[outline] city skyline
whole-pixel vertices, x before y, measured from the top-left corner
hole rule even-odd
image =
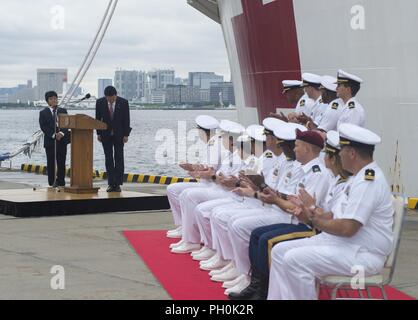
[[[187,78],[188,72],[202,69],[211,70],[229,79],[230,75],[227,55],[220,26],[197,12],[184,1],[161,0],[149,1],[126,0],[120,3],[101,47],[95,60],[81,85],[87,91],[97,95],[97,78],[114,78],[114,71],[120,68],[125,70],[129,69],[150,70],[158,66],[162,69],[176,69],[176,77]],[[0,14],[0,46],[9,48],[0,52],[0,87],[14,87],[31,79],[36,80],[36,68],[67,68],[69,83],[73,79],[85,55],[106,7],[106,2],[95,0],[88,2],[77,0],[71,2],[62,0],[58,1],[53,0],[26,1],[24,7],[11,0],[2,1],[3,10]],[[52,8],[58,5],[65,9],[65,27],[61,30],[51,29]],[[79,14],[84,11],[89,14]]]
[[[157,104],[170,104],[187,103],[198,104],[207,103],[234,104],[235,100],[232,83],[224,80],[224,76],[208,71],[188,72],[188,78],[182,78],[176,77],[175,70],[158,69],[154,68],[148,71],[134,70],[114,70],[114,78],[100,78],[96,80],[97,94],[89,90],[84,90],[80,85],[71,96],[76,99],[88,93],[97,98],[103,97],[105,87],[112,85],[117,89],[118,95],[136,103]],[[37,69],[37,81],[35,86],[32,80],[28,80],[26,84],[20,84],[12,88],[0,88],[0,103],[16,103],[43,102],[44,92],[52,90],[63,96],[70,92],[71,84],[68,80],[68,69]],[[223,97],[222,102],[219,97]]]

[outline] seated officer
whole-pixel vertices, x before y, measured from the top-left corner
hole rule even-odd
[[[202,115],[197,117],[195,121],[199,132],[199,136],[201,140],[206,146],[206,148],[203,160],[203,164],[180,164],[180,167],[190,173],[198,170],[202,170],[210,167],[216,170],[220,167],[222,160],[222,155],[225,151],[222,146],[221,137],[216,134],[216,130],[219,128],[219,124],[218,120],[210,116]],[[180,194],[185,190],[189,188],[198,188],[208,184],[207,180],[202,179],[199,183],[188,183],[184,182],[172,184],[167,187],[167,195],[174,219],[174,223],[178,228],[167,232],[167,238],[181,238],[181,210],[179,200]]]
[[[180,203],[182,223],[182,240],[175,244],[171,245],[171,252],[180,254],[189,253],[201,249],[201,238],[197,224],[195,214],[196,207],[201,203],[211,200],[229,197],[229,191],[224,189],[220,184],[227,177],[238,176],[240,170],[243,164],[242,160],[239,155],[236,142],[237,138],[244,133],[245,129],[240,124],[227,120],[221,120],[220,127],[223,133],[223,144],[225,149],[229,150],[229,155],[223,161],[222,165],[218,171],[212,168],[203,171],[193,172],[195,178],[200,178],[207,179],[211,181],[210,185],[199,188],[189,188],[182,192],[180,196]]]
[[[308,220],[314,228],[323,231],[319,235],[306,239],[280,243],[273,248],[269,285],[268,300],[311,300],[318,299],[316,287],[316,279],[330,275],[343,276],[351,276],[352,266],[361,266],[366,276],[374,275],[381,271],[388,256],[392,250],[393,240],[393,216],[394,212],[390,190],[384,175],[382,171],[373,159],[375,145],[381,142],[381,138],[371,131],[352,124],[344,124],[339,127],[341,151],[340,155],[343,168],[354,175],[344,188],[344,197],[330,213],[326,213],[321,209],[315,206],[310,207]]]
[[[270,255],[272,247],[281,242],[305,238],[316,235],[317,231],[310,226],[305,214],[302,211],[298,214],[299,224],[277,224],[259,228],[254,230],[251,235],[249,253],[251,264],[251,285],[239,294],[232,294],[228,297],[233,300],[258,300],[267,298],[268,282],[270,262]],[[325,152],[326,152],[325,161],[326,166],[332,173],[334,180],[330,187],[325,201],[324,208],[326,212],[331,212],[344,194],[343,192],[346,184],[349,173],[342,169],[342,165],[339,155],[340,148],[339,143],[339,134],[335,131],[330,131],[327,136]],[[315,204],[315,200],[304,190],[300,190],[301,196],[291,200],[295,203],[299,205],[303,208],[308,208]]]

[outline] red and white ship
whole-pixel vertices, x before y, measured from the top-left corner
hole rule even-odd
[[[415,118],[418,114],[418,40],[416,36],[418,7],[417,0],[339,0],[188,0],[189,4],[220,24],[223,30],[234,84],[239,119],[244,125],[258,122],[277,109],[290,108],[281,93],[282,89],[281,81],[285,79],[301,79],[301,72],[311,72],[323,75],[336,75],[338,68],[358,75],[365,80],[358,97],[366,111],[367,119],[366,126],[382,136],[383,144],[378,147],[377,160],[386,173],[394,192],[403,192],[410,196],[418,196],[418,166],[413,163],[416,158],[415,146],[418,139],[418,124]]]

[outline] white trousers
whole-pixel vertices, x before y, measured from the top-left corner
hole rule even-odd
[[[181,193],[185,190],[191,188],[200,188],[204,187],[204,183],[191,183],[181,182],[183,183],[178,183],[172,184],[167,187],[167,195],[171,210],[172,210],[173,217],[174,223],[177,227],[181,225],[181,211],[179,199]]]
[[[378,273],[382,270],[385,261],[385,257],[371,253],[364,249],[360,249],[356,246],[350,245],[332,244],[329,240],[325,241],[321,239],[321,235],[310,238],[285,242],[277,244],[272,251],[272,262],[270,272],[269,292],[268,297],[269,300],[314,300],[318,299],[316,288],[316,279],[330,275],[343,276],[355,276],[358,272],[358,268],[362,268],[367,276],[373,275]]]
[[[229,227],[232,222],[239,218],[246,216],[251,216],[253,213],[253,209],[249,209],[244,207],[241,203],[235,203],[233,204],[229,204],[225,206],[216,207],[213,211],[210,222],[211,226],[213,243],[213,247],[224,260],[233,260],[234,258],[233,249],[230,237],[229,236]]]
[[[285,213],[277,209],[270,208],[268,209],[257,209],[249,210],[248,215],[234,219],[229,221],[229,235],[233,250],[235,264],[239,272],[243,274],[248,274],[251,267],[249,256],[249,244],[252,231],[257,228],[273,224],[290,223],[291,219],[291,215]]]
[[[201,203],[217,199],[225,198],[229,197],[229,192],[217,186],[208,186],[210,187],[197,188],[193,188],[187,189],[181,193],[180,198],[180,204],[182,216],[182,239],[187,242],[196,244],[201,242],[201,238],[195,214],[197,206]]]
[[[213,210],[214,208],[228,204],[232,204],[235,202],[232,198],[228,197],[226,198],[216,199],[201,203],[196,208],[195,215],[202,242],[205,246],[214,249],[212,239],[211,222],[211,218],[213,214]]]

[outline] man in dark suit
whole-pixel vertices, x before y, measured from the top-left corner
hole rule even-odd
[[[67,151],[67,146],[70,142],[70,133],[68,129],[60,129],[58,125],[58,120],[59,114],[67,114],[67,110],[63,108],[58,108],[58,96],[56,92],[50,91],[45,94],[45,99],[49,106],[40,111],[39,120],[40,127],[44,134],[44,147],[46,151],[48,179],[49,186],[57,187],[61,187],[65,186],[65,170]]]
[[[124,144],[128,143],[129,137],[131,131],[130,122],[130,114],[128,101],[122,98],[117,96],[117,92],[115,88],[110,86],[105,89],[105,97],[97,100],[96,105],[96,119],[101,121],[107,124],[107,130],[97,130],[98,141],[102,143],[105,155],[105,160],[108,179],[108,185],[107,192],[121,192],[120,186],[123,185],[124,169]]]

